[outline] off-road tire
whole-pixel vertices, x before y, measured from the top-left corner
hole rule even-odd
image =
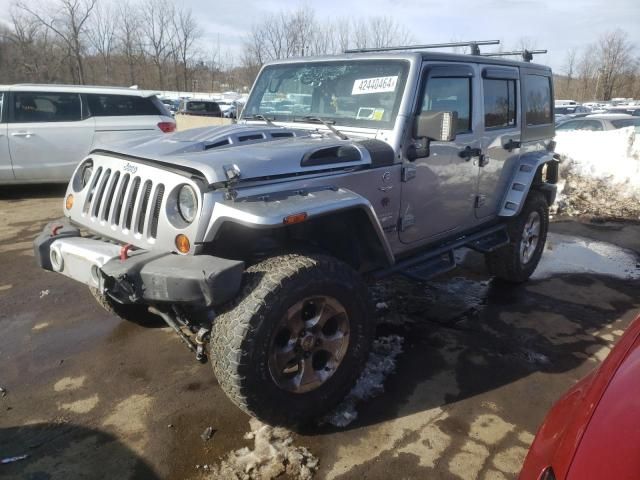
[[[501,280],[511,283],[522,283],[528,280],[536,268],[543,252],[548,230],[549,220],[549,209],[546,198],[542,192],[532,190],[529,194],[521,213],[509,222],[508,229],[510,240],[509,244],[493,252],[486,254],[486,264],[490,274]],[[527,263],[522,263],[520,248],[526,224],[532,212],[537,212],[540,217],[540,234],[536,247]]]
[[[215,319],[211,334],[210,356],[213,369],[220,385],[232,401],[245,412],[270,424],[300,427],[321,416],[336,406],[351,389],[365,365],[374,333],[373,313],[366,285],[358,274],[346,264],[330,256],[311,254],[288,254],[271,257],[247,269],[244,276],[242,290],[235,302]],[[345,354],[334,374],[314,390],[302,393],[286,391],[277,385],[270,373],[268,363],[271,340],[283,315],[297,302],[314,295],[325,295],[333,297],[343,305],[349,317],[349,343]]]
[[[124,320],[144,326],[155,326],[164,324],[160,317],[149,312],[146,305],[131,304],[129,305],[121,304],[101,293],[96,288],[88,287],[98,304],[105,310],[111,314],[119,317]]]

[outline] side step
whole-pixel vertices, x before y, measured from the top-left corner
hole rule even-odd
[[[492,252],[509,243],[509,237],[505,225],[499,224],[475,233],[463,236],[435,247],[427,247],[425,253],[415,255],[400,261],[388,269],[378,271],[373,274],[373,279],[380,279],[392,274],[399,273],[415,280],[424,281],[430,280],[436,276],[454,269],[457,265],[454,253],[458,248],[469,248],[482,253]]]
[[[490,253],[508,244],[510,240],[507,232],[504,228],[493,233],[478,239],[471,241],[465,245],[467,247],[481,253]]]
[[[456,263],[453,250],[448,251],[448,252],[427,260],[422,263],[409,267],[406,269],[398,272],[414,280],[421,281],[427,281],[439,275],[447,272],[456,268]]]

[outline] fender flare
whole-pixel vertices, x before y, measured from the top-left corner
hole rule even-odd
[[[297,190],[272,193],[267,196],[257,195],[243,197],[239,195],[232,199],[224,199],[215,203],[204,239],[205,243],[213,241],[223,223],[230,222],[256,229],[264,229],[285,228],[289,226],[283,220],[289,216],[306,212],[306,222],[333,214],[356,210],[363,212],[371,226],[384,253],[386,262],[389,266],[395,263],[394,255],[385,235],[381,224],[370,202],[364,197],[350,190],[343,188],[326,187],[315,190]]]
[[[538,169],[545,164],[552,164],[557,167],[559,160],[555,158],[553,152],[549,151],[536,151],[522,154],[514,173],[508,185],[508,189],[501,203],[501,208],[498,215],[501,217],[513,217],[518,215],[522,209],[535,179]],[[556,173],[553,183],[543,183],[544,189],[549,196],[551,203],[555,199],[557,175]]]

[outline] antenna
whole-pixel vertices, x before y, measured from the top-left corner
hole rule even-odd
[[[524,62],[531,62],[534,54],[547,54],[547,49],[541,50],[530,50],[524,49],[526,50],[504,52],[480,53],[480,56],[504,56],[521,55]]]
[[[500,44],[500,40],[481,40],[479,41],[455,42],[436,44],[414,45],[391,47],[348,49],[343,52],[345,53],[358,53],[381,52],[391,51],[414,50],[418,50],[453,47],[461,47],[470,46],[472,55],[481,55],[479,47],[481,45],[496,45]]]

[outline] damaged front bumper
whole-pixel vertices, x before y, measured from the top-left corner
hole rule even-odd
[[[120,303],[156,304],[160,303],[181,304],[198,307],[214,307],[232,300],[240,289],[245,263],[208,255],[184,256],[171,253],[138,250],[122,256],[123,246],[115,243],[81,236],[80,230],[63,220],[48,224],[34,242],[34,253],[41,268],[60,273],[105,293]]]

